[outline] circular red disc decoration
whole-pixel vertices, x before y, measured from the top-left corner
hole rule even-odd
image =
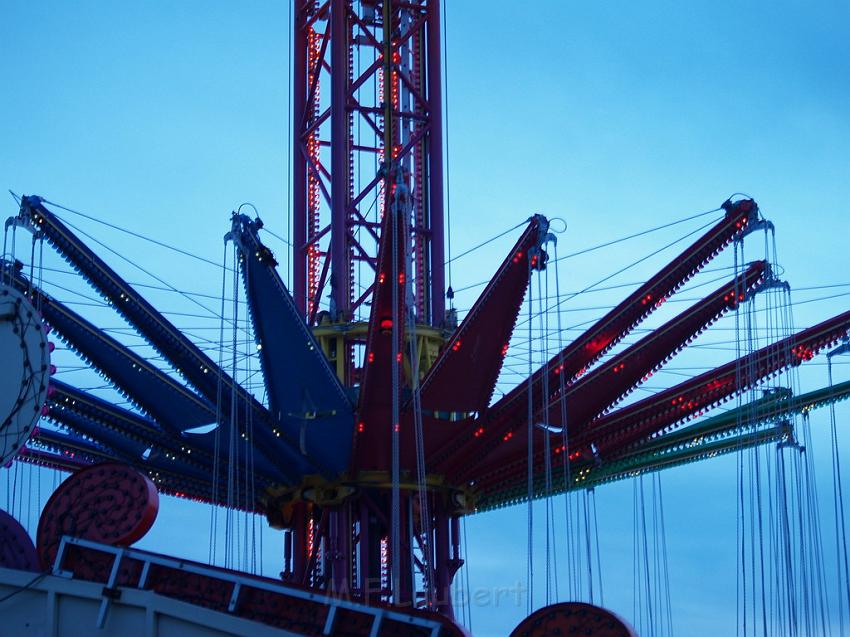
[[[39,571],[39,562],[35,547],[27,532],[18,521],[5,511],[0,510],[0,567],[22,570],[33,571]]]
[[[577,635],[599,637],[638,637],[633,629],[622,619],[612,612],[596,606],[578,602],[566,602],[551,605],[538,610],[521,622],[511,633],[509,637],[543,637],[559,635]]]
[[[115,463],[104,463],[91,466],[73,475],[60,485],[48,501],[40,517],[36,539],[37,552],[43,568],[50,568],[55,558],[62,536],[66,535],[116,546],[126,546],[141,539],[151,527],[158,513],[158,493],[152,481],[131,467]]]

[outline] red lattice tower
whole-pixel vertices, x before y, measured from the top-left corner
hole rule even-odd
[[[369,314],[364,310],[372,297],[384,196],[383,167],[387,108],[383,100],[385,34],[382,3],[332,0],[296,5],[294,25],[293,208],[294,232],[293,296],[300,312],[314,325],[321,310],[329,310],[332,323],[342,323]],[[439,2],[422,0],[391,5],[392,154],[408,177],[412,196],[410,239],[417,323],[438,326],[444,322],[443,190]]]

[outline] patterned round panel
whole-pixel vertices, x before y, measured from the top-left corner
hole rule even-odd
[[[39,562],[35,547],[26,531],[17,520],[5,511],[0,510],[0,567],[20,570],[33,571],[39,571]]]
[[[37,550],[42,566],[46,569],[52,567],[62,536],[66,535],[116,546],[126,546],[141,539],[151,527],[157,515],[159,502],[156,487],[147,477],[130,467],[115,463],[104,463],[89,467],[68,478],[53,494],[43,510],[39,523],[36,539]]]
[[[2,368],[0,375],[0,466],[6,465],[23,447],[31,435],[41,414],[47,395],[50,372],[49,345],[40,315],[27,298],[10,286],[0,283],[0,364]]]
[[[612,612],[602,608],[588,604],[576,602],[565,602],[551,605],[538,610],[521,622],[511,633],[509,637],[543,637],[569,635],[579,635],[591,637],[637,637],[636,633],[627,623]]]

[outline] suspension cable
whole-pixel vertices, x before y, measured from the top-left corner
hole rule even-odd
[[[601,554],[599,540],[599,529],[597,513],[596,492],[595,488],[591,488],[590,491],[592,507],[594,541],[596,548],[596,560],[597,566],[596,571],[599,584],[599,593],[600,605],[604,607],[604,593],[601,563]]]
[[[436,603],[441,603],[445,600],[435,598],[435,585],[431,546],[432,530],[427,484],[426,461],[424,442],[424,424],[422,416],[419,357],[416,329],[416,318],[414,303],[407,303],[407,333],[411,371],[411,386],[416,452],[417,481],[421,531],[426,601],[429,609]],[[405,242],[405,271],[412,269],[412,254],[409,243]],[[405,276],[405,296],[412,299],[411,279]],[[447,568],[444,564],[438,568]]]
[[[154,244],[180,254],[216,267],[220,267],[218,263],[210,259],[197,255],[175,246],[147,236],[135,231],[127,229],[99,218],[81,212],[51,201],[43,199],[44,203],[81,217],[85,218],[138,239]],[[56,215],[61,220],[70,225],[68,221]]]
[[[571,296],[569,295],[558,299],[557,303],[547,309],[547,311],[557,309],[566,302],[577,296],[597,287],[599,285],[660,253],[678,243],[696,234],[714,224],[711,222],[702,226],[679,238],[672,241],[610,274],[580,290]],[[516,325],[518,326],[522,325],[522,321]]]
[[[252,574],[257,574],[257,539],[256,516],[253,511],[256,505],[254,466],[253,409],[250,400],[245,400],[244,405],[245,430],[243,435],[244,439],[244,501],[244,553],[243,565],[247,571],[249,564]],[[250,327],[250,313],[244,312],[244,324],[246,371],[246,380],[252,376],[253,361],[256,351],[254,337],[249,335]],[[251,260],[243,257],[242,264],[244,277],[246,281],[250,279]]]
[[[719,212],[722,208],[716,208],[711,210],[706,211],[664,224],[642,231],[587,248],[560,257],[565,260],[571,258],[624,242],[632,239],[640,237],[695,219]]]
[[[470,596],[471,590],[469,580],[469,558],[467,538],[467,531],[466,516],[462,520],[463,552],[465,562],[464,560],[465,592],[465,597],[468,610],[468,621],[467,626],[470,632],[473,630],[472,607]]]
[[[556,314],[558,345],[558,366],[557,371],[559,387],[558,391],[559,395],[558,404],[561,424],[562,463],[564,486],[565,532],[565,549],[568,563],[573,564],[572,553],[573,532],[571,518],[572,483],[570,462],[569,429],[566,390],[567,384],[564,372],[564,349],[562,319],[560,310]],[[558,260],[558,246],[557,241],[554,246],[554,258],[556,298],[560,298],[560,290]],[[576,593],[571,572],[568,580],[569,598],[576,599]]]
[[[534,608],[533,597],[534,574],[533,551],[533,417],[534,412],[533,393],[533,351],[532,342],[533,294],[531,257],[528,261],[528,311],[529,315],[528,326],[529,348],[527,369],[528,373],[527,436],[527,560],[527,584],[528,594],[526,611],[529,616]]]
[[[218,510],[220,506],[220,445],[221,431],[223,427],[222,410],[224,363],[224,327],[225,299],[227,272],[227,242],[225,241],[224,248],[221,289],[221,304],[219,328],[219,341],[220,345],[218,360],[216,399],[216,426],[214,434],[214,445],[212,497],[213,501],[211,509],[210,532],[209,563],[214,565],[216,561],[216,551],[218,540]]]
[[[152,278],[171,289],[213,316],[217,317],[215,311],[191,297],[181,292],[172,286],[166,281],[141,266],[136,262],[122,255],[91,235],[87,233],[78,227],[66,221],[70,227],[93,241],[102,247]]]
[[[521,227],[527,223],[527,220],[526,220],[509,228],[498,234],[468,249],[454,257],[449,261],[446,262],[447,266],[452,261],[458,260],[483,247],[495,241]]]
[[[239,568],[235,561],[240,556],[236,548],[238,544],[238,539],[234,540],[234,536],[238,531],[238,524],[235,524],[235,509],[238,505],[238,420],[239,416],[237,387],[238,383],[237,350],[238,345],[237,332],[239,309],[236,299],[238,298],[238,251],[234,246],[233,255],[233,267],[232,274],[233,296],[234,300],[232,308],[232,374],[233,382],[231,386],[228,460],[226,530],[226,539],[225,566],[229,568]]]
[[[839,594],[838,604],[839,616],[840,637],[844,637],[844,610],[845,606],[843,597],[846,597],[847,615],[850,619],[850,561],[848,557],[848,548],[842,479],[838,441],[835,402],[830,402],[830,437],[831,459],[833,479],[833,512],[835,520],[835,538],[837,562],[838,587],[839,591],[844,591],[844,595]],[[832,355],[828,355],[827,360],[828,380],[830,391],[833,386]]]
[[[550,531],[552,522],[551,517],[551,459],[549,435],[548,431],[544,428],[543,433],[544,473],[544,501],[545,516],[544,520],[545,542],[545,605],[551,604],[552,582]],[[541,325],[544,326],[541,349],[544,354],[548,351],[548,314],[543,311],[544,306],[548,303],[548,297],[544,297],[541,279],[545,277],[539,272],[537,276],[538,305]],[[543,400],[543,426],[549,425],[549,400],[548,375],[543,375],[542,381],[541,396]],[[548,274],[545,275],[548,281]]]
[[[445,181],[446,191],[445,204],[446,216],[447,248],[446,257],[448,290],[452,290],[452,253],[451,192],[450,187],[451,181],[450,158],[449,128],[448,91],[448,51],[447,28],[447,4],[445,0],[441,0],[442,30],[442,60],[443,82],[443,111],[444,133],[445,165]]]

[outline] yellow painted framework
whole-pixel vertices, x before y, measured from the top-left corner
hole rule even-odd
[[[347,344],[364,343],[367,336],[369,323],[365,321],[335,323],[325,322],[311,329],[324,354],[331,364],[341,382],[346,383],[345,372],[345,353]],[[410,382],[412,373],[409,352],[410,337],[416,337],[416,350],[419,360],[419,376],[421,380],[435,361],[447,339],[448,335],[444,330],[427,325],[416,325],[414,330],[408,329],[404,358],[404,369],[405,379]]]

